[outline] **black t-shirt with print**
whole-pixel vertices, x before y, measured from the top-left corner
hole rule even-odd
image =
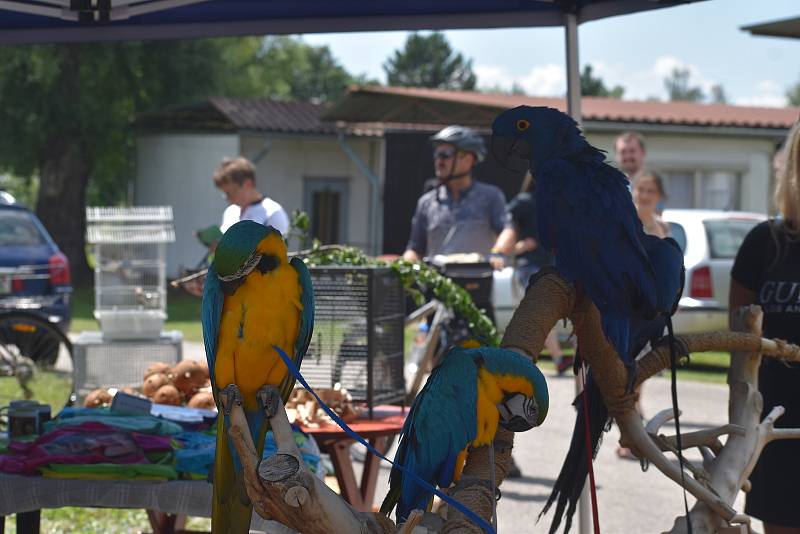
[[[766,337],[783,339],[795,343],[800,342],[800,239],[791,237],[780,223],[769,221],[757,225],[746,237],[738,253],[731,273],[732,278],[755,293],[755,303],[760,305],[764,312],[763,329]],[[797,485],[800,478],[800,440],[776,440],[765,447],[750,477],[751,491],[747,494],[745,512],[767,523],[789,527],[800,527],[800,510],[795,499],[786,496],[797,495]],[[776,406],[783,406],[787,411],[775,424],[778,428],[800,428],[800,365],[784,363],[773,358],[763,358],[759,373],[759,389],[763,398],[762,418]]]
[[[764,337],[783,339],[793,343],[800,343],[800,238],[790,236],[781,224],[771,221],[766,221],[753,228],[745,238],[738,252],[731,275],[740,284],[756,293],[755,303],[762,307],[764,314]]]

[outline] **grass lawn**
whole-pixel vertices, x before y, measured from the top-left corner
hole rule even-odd
[[[83,508],[73,507],[41,510],[41,532],[53,534],[71,534],[76,532],[76,526],[80,526],[80,533],[85,534],[127,534],[151,530],[145,510]],[[211,522],[209,518],[189,518],[185,529],[203,532],[210,532]],[[16,516],[11,516],[6,519],[6,531],[13,533],[16,529]]]
[[[201,300],[182,291],[170,290],[167,297],[167,320],[164,327],[165,330],[180,330],[183,334],[183,338],[188,341],[202,342],[202,330],[200,320],[200,308]],[[93,316],[94,308],[94,286],[83,286],[75,289],[72,302],[72,316],[71,331],[75,333],[85,330],[99,330],[99,325]]]

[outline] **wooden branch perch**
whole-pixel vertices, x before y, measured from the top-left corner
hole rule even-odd
[[[269,419],[278,449],[277,453],[259,462],[241,407],[234,406],[229,434],[242,461],[246,489],[256,512],[264,518],[277,521],[304,534],[326,534],[332,532],[375,534],[393,534],[398,531],[393,522],[381,514],[358,512],[306,468],[296,444],[278,389],[272,388],[271,407],[275,413]]]

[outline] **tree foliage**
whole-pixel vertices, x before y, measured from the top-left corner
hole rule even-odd
[[[667,91],[670,101],[682,101],[699,102],[704,100],[705,96],[702,89],[698,86],[690,87],[690,72],[688,68],[681,68],[675,67],[670,76],[664,80],[665,87]]]
[[[623,86],[617,85],[610,89],[605,84],[601,77],[593,75],[593,68],[591,64],[585,65],[580,77],[581,87],[581,96],[588,96],[606,97],[620,99],[622,98],[625,90]]]
[[[392,86],[422,87],[461,90],[473,90],[476,84],[476,77],[472,69],[472,61],[453,51],[445,35],[440,32],[434,32],[428,35],[424,35],[414,32],[409,35],[403,48],[397,51],[384,63],[383,68],[387,76],[388,84]]]
[[[787,90],[786,95],[788,100],[788,104],[792,106],[800,106],[800,80]]]
[[[339,96],[353,80],[325,47],[312,47],[297,39],[282,37],[269,39],[250,38],[0,47],[0,172],[25,178],[40,177],[36,212],[70,260],[78,280],[88,274],[84,252],[85,208],[87,197],[90,204],[116,204],[124,201],[128,183],[133,180],[135,140],[133,122],[138,113],[193,103],[214,95],[325,100]]]

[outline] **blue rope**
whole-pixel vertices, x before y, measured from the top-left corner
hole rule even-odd
[[[279,348],[279,347],[272,345],[278,353],[291,373],[301,384],[307,390],[312,394],[328,416],[352,438],[367,448],[372,454],[389,463],[395,468],[401,471],[422,487],[431,492],[459,511],[470,520],[480,527],[488,534],[495,534],[495,530],[491,525],[465,506],[437,489],[405,466],[388,459],[348,426],[345,422],[328,407],[306,381],[292,360]]]

